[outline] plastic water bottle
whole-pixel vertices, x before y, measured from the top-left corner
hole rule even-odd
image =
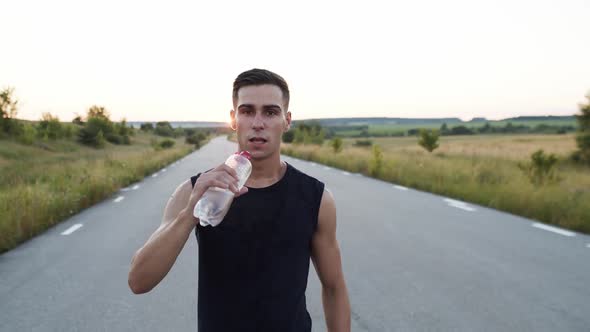
[[[198,219],[202,227],[207,225],[216,226],[223,220],[229,209],[234,197],[234,193],[230,190],[217,187],[209,187],[195,206],[193,214]],[[242,188],[251,173],[252,167],[250,160],[250,154],[246,151],[237,152],[229,157],[225,162],[225,164],[235,170],[239,179],[238,184],[238,191]]]

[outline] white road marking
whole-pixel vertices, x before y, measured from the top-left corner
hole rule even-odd
[[[453,207],[467,211],[473,212],[477,210],[476,209],[472,207],[471,207],[464,202],[452,199],[446,198],[444,200],[449,206]]]
[[[124,192],[130,190],[130,188],[126,187],[127,188],[123,188],[120,190]]]
[[[135,185],[136,186],[132,187],[132,190],[136,190],[139,189],[140,186],[139,185]]]
[[[166,172],[167,169],[165,168],[161,170],[163,171],[161,172]]]
[[[576,235],[575,233],[570,231],[564,230],[563,229],[539,223],[533,223],[532,225],[533,227],[548,231],[565,236],[572,237]]]
[[[353,175],[361,177],[364,175],[361,173],[356,173]]]
[[[60,234],[62,235],[69,235],[71,234],[83,226],[82,224],[76,224],[72,226],[65,231]]]
[[[351,173],[344,171],[343,170],[342,174],[348,176],[352,175],[351,174]]]
[[[588,245],[585,247],[590,248],[590,244],[586,244]]]
[[[155,173],[151,176],[154,178],[158,176],[158,173]]]
[[[325,170],[331,170],[331,168],[326,166],[322,168]]]
[[[408,189],[407,187],[396,185],[394,185],[395,188],[403,191],[407,191]]]
[[[124,198],[124,196],[120,196],[118,197],[113,201],[116,203],[117,203],[123,200]]]

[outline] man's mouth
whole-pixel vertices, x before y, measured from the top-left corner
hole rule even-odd
[[[267,140],[261,137],[253,137],[249,139],[249,142],[256,143],[266,143],[267,141]]]

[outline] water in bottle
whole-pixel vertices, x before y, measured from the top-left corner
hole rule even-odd
[[[196,204],[193,213],[195,217],[199,219],[201,226],[208,226],[206,225],[217,226],[223,220],[234,198],[234,194],[231,190],[217,187],[210,187]],[[252,168],[250,160],[250,155],[246,150],[232,155],[224,163],[236,171],[238,178],[238,190],[241,189],[250,175]]]

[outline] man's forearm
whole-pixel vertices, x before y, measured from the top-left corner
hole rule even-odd
[[[143,247],[139,249],[133,258],[129,275],[129,285],[134,293],[144,293],[149,291],[161,281],[169,271],[174,263],[185,244],[194,226],[194,222],[191,215],[184,211],[179,214],[177,218],[156,231]]]
[[[322,296],[326,322],[327,326],[329,332],[349,332],[351,329],[351,318],[350,305],[347,290],[345,284],[340,287],[334,288],[333,289],[325,287],[322,288]]]

